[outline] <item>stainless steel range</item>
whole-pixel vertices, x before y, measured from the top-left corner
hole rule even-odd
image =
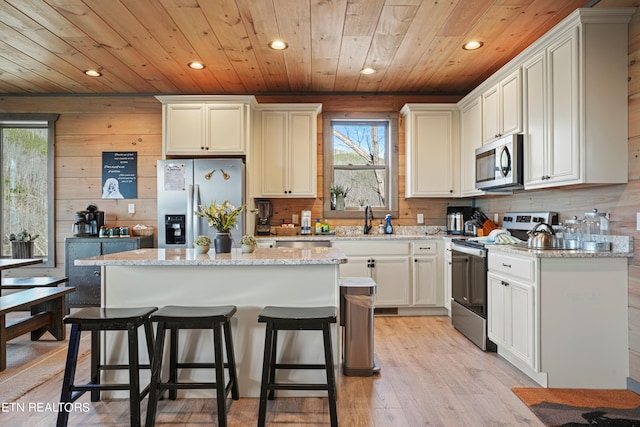
[[[451,280],[452,286],[451,315],[452,325],[484,351],[496,351],[496,345],[487,338],[487,272],[488,268],[487,257],[487,243],[472,240],[452,239],[452,247]],[[558,223],[558,214],[554,212],[508,212],[503,217],[503,228],[507,229],[512,235],[521,239],[526,243],[527,237],[526,232],[530,230],[538,223],[542,222],[554,225]]]

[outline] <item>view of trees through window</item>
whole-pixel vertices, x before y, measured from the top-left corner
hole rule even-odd
[[[2,144],[0,155],[2,166],[2,216],[1,223],[3,240],[2,249],[2,256],[11,256],[11,246],[9,238],[11,233],[19,234],[23,229],[32,235],[40,235],[34,240],[33,257],[47,256],[48,250],[48,209],[48,132],[47,123],[45,122],[38,126],[21,127],[17,125],[12,126],[0,125],[0,131]]]
[[[388,191],[387,178],[388,174],[389,128],[388,121],[374,121],[360,120],[354,121],[332,120],[332,152],[333,156],[332,203],[333,209],[336,202],[335,192],[340,194],[343,189],[346,193],[344,200],[346,209],[353,208],[358,208],[368,205],[375,207],[387,207]]]

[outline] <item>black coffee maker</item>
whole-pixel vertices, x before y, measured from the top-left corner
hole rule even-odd
[[[270,219],[273,214],[273,206],[270,200],[266,199],[257,199],[256,202],[258,213],[258,219],[256,225],[256,235],[270,235],[271,232]]]
[[[73,232],[75,237],[93,237],[98,235],[100,227],[104,225],[104,211],[99,211],[97,205],[93,203],[89,203],[85,210],[75,212],[75,222],[73,226]]]

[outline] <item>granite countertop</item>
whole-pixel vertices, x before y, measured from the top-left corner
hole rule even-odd
[[[230,254],[216,254],[213,249],[206,254],[196,254],[194,249],[167,249],[147,248],[75,260],[75,265],[82,266],[208,266],[268,265],[336,265],[348,262],[347,258],[343,251],[337,248],[315,248],[309,249],[287,248],[279,248],[257,249],[252,253],[242,253],[240,248],[234,248]]]
[[[500,251],[508,253],[533,257],[542,258],[597,258],[626,257],[630,258],[634,256],[633,248],[626,248],[620,249],[615,247],[610,251],[596,251],[574,250],[560,249],[556,250],[552,249],[531,249],[525,244],[520,245],[487,245],[489,251]]]
[[[363,234],[363,226],[337,226],[331,233],[325,234],[315,234],[286,236],[273,234],[268,236],[256,236],[257,239],[268,240],[322,240],[341,241],[350,240],[354,241],[363,240],[413,240],[420,239],[441,238],[447,236],[445,227],[435,226],[402,226],[394,227],[394,234],[377,234],[377,227],[372,228],[370,234]]]

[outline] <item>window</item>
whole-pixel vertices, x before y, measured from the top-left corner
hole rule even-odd
[[[34,257],[45,258],[44,266],[55,267],[54,205],[53,158],[54,125],[57,115],[10,115],[0,114],[0,160],[2,177],[0,184],[2,216],[0,223],[2,234],[2,251],[0,255],[4,257],[11,257],[11,244],[9,238],[12,233],[18,233],[25,230],[32,235],[38,235],[34,242]]]
[[[324,113],[323,118],[324,177],[323,193],[324,197],[324,216],[330,218],[361,218],[364,207],[369,205],[380,215],[390,213],[397,218],[398,179],[397,154],[398,149],[397,138],[397,113],[340,113]],[[346,197],[340,197],[341,190],[345,190]]]

